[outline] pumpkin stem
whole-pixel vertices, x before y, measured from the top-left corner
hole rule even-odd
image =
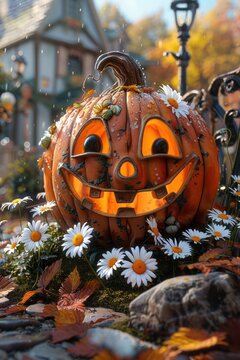
[[[135,61],[132,57],[125,53],[118,51],[111,51],[100,55],[96,61],[95,66],[95,70],[102,72],[108,67],[112,68],[113,72],[117,79],[118,86],[127,86],[134,85],[145,86],[145,81],[144,76],[141,67]]]

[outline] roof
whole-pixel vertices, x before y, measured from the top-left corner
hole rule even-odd
[[[2,48],[6,47],[23,39],[26,39],[33,34],[40,28],[41,24],[44,19],[54,0],[23,0],[19,2],[15,0],[8,0],[8,11],[6,15],[0,19],[0,47]]]

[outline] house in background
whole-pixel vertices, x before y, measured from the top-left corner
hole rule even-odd
[[[100,24],[93,0],[0,0],[0,61],[4,66],[5,72],[13,72],[13,65],[12,58],[21,52],[27,63],[19,88],[14,84],[11,89],[11,84],[5,84],[4,91],[8,90],[16,93],[18,99],[14,119],[11,124],[10,137],[17,145],[33,146],[37,145],[43,133],[54,120],[58,119],[61,113],[65,112],[66,107],[72,103],[82,94],[82,84],[87,75],[92,74],[95,60],[100,53],[109,50],[109,46]],[[112,83],[110,74],[102,83],[104,87],[107,82]],[[89,83],[89,89],[94,85]]]

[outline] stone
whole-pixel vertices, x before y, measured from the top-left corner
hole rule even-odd
[[[148,342],[142,341],[137,338],[133,336],[118,330],[107,328],[93,328],[87,331],[87,335],[90,339],[91,343],[94,345],[102,347],[113,352],[122,359],[124,358],[135,359],[140,352],[147,349],[155,348],[155,346]]]
[[[21,350],[25,350],[45,341],[49,339],[50,337],[50,332],[47,332],[43,333],[39,333],[35,335],[27,335],[19,333],[19,335],[13,336],[8,336],[0,337],[0,349],[8,352],[12,351]]]
[[[6,297],[0,297],[0,308],[4,308],[8,306],[10,302],[8,298]]]
[[[26,308],[26,312],[29,314],[34,315],[42,314],[43,310],[45,306],[45,304],[41,303],[35,303],[37,304],[30,305]]]
[[[174,332],[181,326],[202,328],[209,330],[215,330],[229,319],[232,318],[240,317],[240,283],[236,276],[225,273],[217,272],[213,272],[207,275],[202,274],[174,277],[163,282],[143,293],[131,302],[129,306],[130,312],[130,322],[133,327],[139,330],[144,330],[154,334],[164,334],[168,335]]]
[[[1,350],[0,351],[0,359],[3,360],[8,360],[8,355],[5,351]]]
[[[13,318],[13,319],[8,318],[6,319],[0,319],[0,330],[12,330],[16,329],[20,327],[33,326],[38,326],[41,324],[38,321],[30,319],[17,319]]]
[[[36,346],[35,346],[26,353],[24,354],[27,355],[35,360],[71,360],[72,358],[61,346],[53,345],[47,343],[43,343]]]
[[[99,321],[100,322],[96,325],[105,326],[110,325],[110,324],[124,321],[128,320],[128,316],[124,313],[116,312],[108,308],[98,307],[95,308],[86,308],[85,314],[84,323],[87,323]]]

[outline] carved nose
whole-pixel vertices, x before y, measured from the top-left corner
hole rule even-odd
[[[137,167],[133,161],[131,159],[127,158],[127,159],[122,160],[119,165],[118,174],[119,177],[126,179],[132,179],[136,177],[138,173],[137,168]]]

